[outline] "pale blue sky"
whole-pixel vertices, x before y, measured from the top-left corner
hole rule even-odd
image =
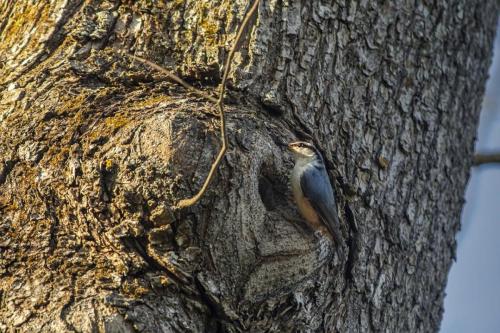
[[[445,312],[441,327],[441,333],[500,333],[500,163],[473,168],[466,193],[466,203],[462,216],[462,229],[457,238],[458,243],[457,260],[453,265],[449,275],[444,308]],[[500,152],[500,21],[499,21],[495,43],[494,56],[483,104],[476,148],[476,152]]]

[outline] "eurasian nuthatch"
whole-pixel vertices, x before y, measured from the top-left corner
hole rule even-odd
[[[292,188],[295,199],[300,212],[314,230],[318,230],[324,234],[325,227],[339,246],[342,246],[342,242],[334,193],[326,171],[323,159],[319,151],[310,143],[298,141],[299,142],[293,142],[288,145],[289,150],[293,152],[295,156],[295,165],[292,172],[291,181]]]

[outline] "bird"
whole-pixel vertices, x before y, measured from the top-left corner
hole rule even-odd
[[[288,148],[293,154],[295,158],[295,164],[291,176],[291,185],[294,198],[301,214],[312,228],[336,242],[340,248],[339,254],[342,252],[343,242],[341,233],[334,192],[331,185],[326,169],[322,155],[315,146],[307,142],[297,141],[288,144]]]

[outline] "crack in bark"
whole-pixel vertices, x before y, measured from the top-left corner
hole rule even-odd
[[[70,284],[70,295],[67,302],[63,305],[60,311],[59,317],[65,326],[67,330],[73,332],[77,333],[78,331],[74,326],[72,323],[68,322],[67,317],[69,313],[70,309],[70,307],[74,304],[75,300],[75,293],[76,277],[76,273],[72,273],[71,275]]]
[[[353,272],[355,264],[357,254],[359,250],[358,239],[357,235],[358,233],[357,227],[355,221],[354,215],[347,202],[344,207],[345,214],[347,222],[351,231],[348,234],[347,242],[348,252],[347,260],[345,264],[345,268],[344,275],[348,283],[346,283],[346,289],[349,284],[354,283],[354,279]]]
[[[19,161],[18,159],[13,159],[15,160],[10,160],[3,162],[3,166],[0,170],[0,185],[3,185],[11,171],[13,170],[15,166]]]
[[[58,241],[58,232],[60,223],[59,219],[55,210],[58,206],[56,202],[56,198],[54,193],[51,192],[50,199],[46,200],[45,203],[46,212],[47,212],[52,222],[50,225],[49,234],[49,256],[52,255],[57,247]],[[50,205],[48,201],[48,200],[50,200]]]
[[[228,319],[224,314],[222,309],[220,309],[218,304],[211,299],[203,286],[200,281],[198,277],[199,271],[192,275],[194,276],[194,284],[199,296],[200,296],[200,301],[206,306],[209,311],[209,315],[206,320],[207,321],[205,326],[207,333],[218,333],[223,332],[222,327],[222,322]]]
[[[142,244],[147,241],[144,239],[138,239],[134,237],[127,237],[121,239],[124,244],[129,248],[135,250],[136,253],[153,269],[164,273],[170,278],[177,283],[179,287],[185,287],[189,289],[188,286],[192,281],[192,278],[186,273],[180,270],[173,272],[168,268],[163,265],[153,257],[149,255]]]

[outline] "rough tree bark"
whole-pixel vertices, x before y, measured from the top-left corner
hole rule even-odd
[[[472,160],[473,144],[499,3],[484,0],[384,1],[262,1],[254,25],[235,58],[226,99],[230,148],[210,188],[199,204],[181,211],[172,209],[174,203],[198,191],[219,148],[217,113],[212,104],[165,80],[163,76],[119,53],[128,50],[170,69],[207,92],[216,90],[226,56],[248,5],[247,1],[209,0],[163,1],[1,1],[0,10],[0,332],[242,332],[429,332],[439,330],[447,272],[453,259],[464,190]],[[349,248],[346,262],[341,262],[328,242],[318,239],[302,223],[291,198],[288,177],[293,162],[284,145],[295,138],[312,140],[323,152],[337,195],[342,231]]]

